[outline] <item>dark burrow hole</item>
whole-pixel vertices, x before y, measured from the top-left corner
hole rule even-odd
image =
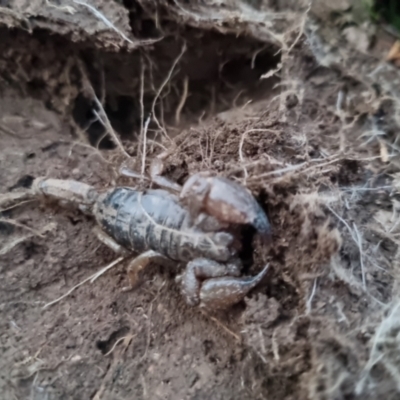
[[[140,132],[141,116],[140,90],[142,67],[144,68],[144,91],[143,100],[145,121],[152,110],[152,104],[156,94],[170,72],[172,66],[181,52],[184,38],[187,48],[159,97],[155,109],[156,116],[162,125],[183,127],[192,124],[196,124],[202,116],[206,118],[234,107],[240,107],[250,101],[254,102],[271,94],[276,78],[260,80],[261,75],[276,67],[280,59],[275,53],[275,48],[245,37],[239,37],[191,28],[179,28],[171,22],[162,21],[164,38],[151,47],[131,53],[109,53],[86,49],[81,55],[87,68],[89,77],[98,98],[104,97],[104,108],[113,127],[123,140],[135,140]],[[73,110],[73,118],[82,130],[86,132],[91,145],[104,149],[114,149],[114,143],[106,133],[103,124],[96,118],[94,102],[80,93],[76,98]],[[179,121],[175,118],[184,93],[185,82],[187,82],[187,96],[181,111]],[[148,137],[152,139],[159,128],[153,121],[149,126]],[[143,12],[136,8],[136,2],[125,0],[125,5],[128,9],[135,8],[137,14],[143,16]]]
[[[28,175],[24,175],[20,178],[18,180],[15,184],[10,187],[9,186],[9,191],[11,191],[18,188],[31,188],[33,182],[35,178],[31,175],[27,174]]]
[[[243,247],[239,253],[239,258],[241,259],[243,266],[243,271],[246,275],[254,262],[254,253],[253,242],[256,231],[252,226],[245,226],[242,230],[242,238],[241,242]]]
[[[27,261],[36,255],[41,254],[42,250],[42,246],[32,241],[28,241],[23,244],[24,252],[24,256]]]
[[[93,102],[84,97],[84,95],[80,93],[75,100],[74,107],[72,111],[72,115],[75,121],[87,135],[89,142],[91,145],[100,149],[112,149],[116,147],[109,136],[105,134],[105,129],[103,125],[97,118],[94,112],[95,106]]]
[[[130,25],[133,35],[137,38],[142,39],[146,39],[157,38],[162,36],[162,34],[157,27],[155,21],[147,15],[139,3],[135,0],[123,0],[124,7],[129,11],[129,19]]]
[[[117,330],[111,333],[108,339],[104,340],[98,340],[96,343],[96,348],[100,350],[103,355],[108,353],[119,339],[127,335],[129,331],[129,328],[124,326]]]
[[[10,224],[5,221],[0,221],[0,235],[1,235],[7,236],[13,234],[15,230],[15,226]],[[0,218],[7,218],[11,217],[11,210],[7,210],[7,211],[0,212]]]
[[[140,111],[133,97],[127,96],[106,96],[105,100],[104,109],[113,127],[124,140],[135,139],[134,135],[136,130],[140,129]],[[73,118],[86,133],[90,144],[101,149],[115,149],[115,144],[106,133],[104,126],[97,118],[94,111],[98,112],[96,105],[91,101],[85,98],[83,94],[79,94],[75,102],[73,110]]]
[[[244,226],[242,229],[242,248],[239,253],[239,257],[243,264],[243,272],[247,274],[254,263],[254,240],[257,233],[256,229],[251,226]],[[268,210],[266,206],[268,203],[268,197],[267,193],[263,190],[261,190],[260,193],[256,199],[263,209],[266,214],[269,221],[271,224],[271,221]],[[273,227],[272,232],[273,234]]]

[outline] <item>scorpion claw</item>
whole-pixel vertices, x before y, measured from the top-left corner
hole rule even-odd
[[[183,187],[180,197],[194,212],[204,211],[223,222],[241,224],[251,224],[264,239],[269,239],[271,235],[271,227],[268,219],[264,211],[249,191],[242,186],[230,180],[220,177],[213,177],[208,173],[201,172],[190,177]]]
[[[243,278],[228,276],[206,280],[203,284],[200,291],[200,307],[209,309],[211,310],[226,309],[242,300],[246,295],[260,283],[268,271],[269,266],[268,263],[259,274],[253,277]]]

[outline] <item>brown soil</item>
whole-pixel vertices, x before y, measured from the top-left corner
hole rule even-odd
[[[60,23],[57,8],[51,18],[33,1],[36,16],[30,20],[32,33],[1,28],[0,192],[19,192],[29,187],[33,177],[42,176],[79,180],[101,187],[123,184],[136,185],[134,180],[119,177],[116,171],[123,162],[140,171],[141,155],[141,75],[143,79],[144,120],[149,116],[154,98],[186,42],[186,48],[154,109],[167,138],[152,119],[148,132],[147,163],[161,151],[155,140],[171,151],[165,162],[165,175],[180,183],[199,170],[209,170],[243,183],[253,192],[268,214],[273,228],[273,245],[264,248],[251,230],[244,227],[244,274],[254,274],[269,262],[268,278],[241,303],[224,313],[208,315],[186,305],[174,280],[178,270],[156,265],[146,274],[143,284],[133,292],[122,292],[127,280],[124,263],[114,266],[92,283],[86,282],[55,304],[43,307],[117,258],[93,235],[94,220],[74,209],[34,200],[0,212],[0,399],[288,399],[396,399],[398,395],[395,378],[398,355],[385,341],[377,351],[385,355],[377,361],[373,341],[397,288],[396,259],[398,240],[384,228],[397,216],[396,163],[382,162],[382,140],[366,144],[362,134],[370,130],[371,110],[352,109],[345,117],[337,114],[337,96],[342,87],[361,104],[370,87],[335,70],[319,66],[302,39],[280,59],[276,54],[277,42],[259,42],[249,35],[236,38],[229,30],[209,31],[177,22],[177,17],[162,20],[164,40],[159,40],[155,23],[135,1],[125,1],[125,8],[115,2],[107,15],[126,33],[131,29],[139,39],[136,46],[123,48],[120,37],[104,32],[91,41],[96,29],[79,14]],[[93,118],[93,91],[87,90],[89,81],[131,158],[125,159],[102,125]],[[283,62],[280,87],[273,87],[279,78],[260,80],[260,76]],[[181,101],[185,78],[190,86],[178,125],[175,113]],[[22,12],[24,2],[6,2],[9,10]],[[385,333],[397,340],[398,322]],[[387,116],[396,116],[393,104],[384,104]],[[368,361],[376,361],[367,371]]]

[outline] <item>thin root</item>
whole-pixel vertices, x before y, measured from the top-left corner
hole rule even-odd
[[[183,81],[183,90],[180,102],[179,103],[175,113],[175,121],[178,126],[179,126],[181,113],[184,106],[185,105],[188,94],[188,86],[189,80],[187,76],[186,75]]]
[[[175,60],[166,78],[161,85],[158,90],[155,97],[154,97],[152,105],[152,110],[151,114],[152,114],[154,120],[159,128],[164,134],[167,138],[169,138],[166,131],[164,127],[162,127],[156,116],[155,111],[155,106],[164,88],[170,80],[172,76],[174,70],[176,66],[182,57],[186,50],[186,41],[182,47],[181,51],[177,58]]]
[[[111,354],[119,343],[122,342],[126,343],[131,341],[136,335],[132,335],[132,334],[120,338],[116,341],[112,347],[104,356],[107,356]]]
[[[83,6],[90,10],[98,19],[102,21],[105,25],[113,30],[117,33],[126,41],[131,44],[133,44],[133,43],[122,31],[115,27],[115,25],[110,21],[99,11],[96,8],[89,4],[79,0],[73,0],[75,4],[78,4]]]
[[[84,65],[82,61],[78,59],[78,64],[81,74],[82,78],[82,82],[84,89],[85,93],[94,101],[99,111],[93,110],[93,112],[106,129],[113,139],[115,143],[119,148],[126,158],[131,158],[124,148],[120,140],[114,130],[105,111],[101,102],[96,95],[94,90],[90,82]]]
[[[143,144],[142,159],[141,174],[142,178],[144,178],[145,170],[145,164],[147,149],[146,150],[147,142],[147,135],[148,127],[150,123],[151,119],[151,114],[147,119],[144,126],[143,131]]]
[[[43,238],[44,238],[43,234],[39,231],[33,229],[12,219],[2,218],[0,218],[0,222],[13,225],[24,229],[29,231],[35,235],[40,237]]]
[[[209,318],[224,330],[232,336],[238,341],[241,342],[242,340],[242,338],[238,335],[232,331],[225,325],[215,317],[203,311],[201,311],[203,315],[204,315]]]

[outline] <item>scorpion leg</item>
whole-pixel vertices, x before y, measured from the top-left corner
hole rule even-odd
[[[157,157],[152,160],[150,167],[150,175],[152,182],[164,189],[172,191],[174,193],[180,193],[182,189],[180,185],[170,179],[165,177],[161,175],[163,171],[164,167],[163,160]]]
[[[161,262],[165,264],[166,262],[170,263],[171,261],[165,257],[158,253],[152,250],[149,250],[132,259],[128,266],[127,271],[128,278],[129,282],[129,286],[122,288],[122,291],[128,291],[134,289],[138,284],[140,280],[140,274],[152,261]],[[125,256],[129,255],[129,251],[119,244],[111,237],[104,232],[98,227],[95,227],[93,230],[96,235],[101,242],[118,254]]]
[[[230,276],[206,280],[203,284],[200,293],[200,306],[211,310],[216,309],[224,309],[229,307],[240,301],[253,289],[260,283],[265,276],[268,270],[269,265],[266,265],[262,271],[257,276],[238,278]]]
[[[153,183],[162,188],[170,191],[175,194],[179,194],[183,188],[178,184],[170,179],[165,177],[161,175],[163,171],[164,167],[163,159],[166,155],[162,155],[153,159],[150,165],[150,178],[139,173],[134,171],[126,166],[122,166],[119,171],[121,175],[137,179],[143,179],[149,180]]]
[[[192,306],[197,306],[200,302],[200,293],[202,285],[202,281],[205,281],[206,279],[223,277],[228,275],[240,277],[240,268],[239,263],[221,264],[210,259],[203,258],[199,258],[189,262],[183,274],[176,279],[181,282],[183,295],[184,295],[188,304]]]
[[[196,259],[189,263],[185,272],[182,278],[183,292],[189,305],[200,305],[200,307],[210,309],[224,309],[229,307],[243,299],[248,292],[257,286],[264,277],[268,269],[268,265],[257,275],[253,277],[239,277],[239,270],[237,265],[231,264],[224,265],[208,259]]]
[[[140,273],[148,266],[153,262],[162,263],[169,262],[171,261],[159,253],[152,250],[150,250],[141,254],[133,259],[128,266],[127,271],[129,282],[129,286],[122,289],[124,291],[128,291],[134,289],[138,284],[140,280]]]
[[[93,231],[97,237],[101,242],[112,250],[117,254],[124,255],[128,255],[129,253],[126,249],[115,241],[112,237],[108,235],[98,227],[97,226],[93,228]]]
[[[205,213],[200,213],[195,219],[194,224],[200,229],[206,232],[214,232],[229,228],[229,223],[224,223],[212,216]]]

